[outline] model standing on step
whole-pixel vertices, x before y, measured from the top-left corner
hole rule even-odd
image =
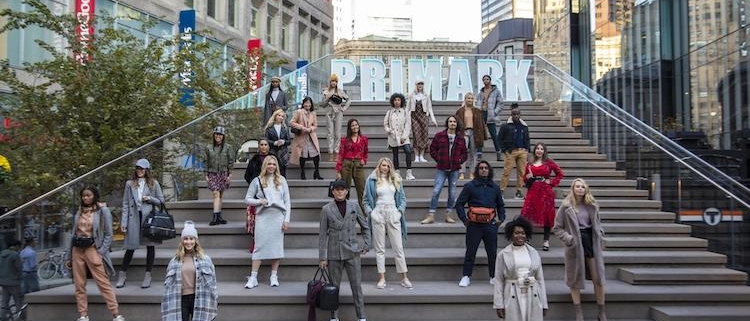
[[[245,204],[257,207],[256,222],[254,234],[254,248],[252,254],[252,260],[251,275],[247,277],[247,282],[245,287],[250,289],[258,286],[258,272],[263,260],[271,260],[271,267],[270,286],[275,287],[279,286],[278,271],[280,264],[280,259],[284,257],[284,233],[288,230],[291,212],[290,195],[289,189],[286,179],[278,172],[278,162],[274,156],[267,156],[263,163],[260,176],[251,182],[245,197]]]
[[[342,135],[341,129],[343,120],[343,114],[349,107],[351,103],[349,98],[342,88],[338,87],[339,76],[335,74],[331,74],[329,81],[329,85],[323,92],[323,100],[321,104],[323,108],[328,108],[326,113],[328,134],[327,138],[328,144],[329,161],[335,161],[337,153],[339,152],[340,142]]]
[[[390,159],[384,157],[379,160],[375,169],[368,178],[366,183],[364,209],[365,213],[370,219],[377,269],[379,277],[376,287],[380,289],[386,288],[385,269],[385,238],[387,233],[393,251],[397,273],[401,274],[401,286],[412,289],[412,284],[406,275],[408,271],[403,248],[407,233],[405,220],[406,198],[401,178],[394,170],[394,166]]]
[[[249,184],[251,183],[253,179],[260,175],[262,165],[265,158],[269,155],[273,155],[270,151],[270,146],[269,142],[264,138],[258,139],[258,145],[257,152],[248,162],[244,176],[245,181]]]
[[[572,183],[570,191],[563,201],[555,216],[553,231],[566,247],[564,252],[565,276],[565,281],[570,290],[577,321],[584,321],[581,305],[580,291],[585,288],[584,281],[588,278],[592,280],[598,309],[598,321],[606,321],[604,281],[605,275],[603,253],[603,243],[604,231],[602,226],[598,203],[590,191],[588,184],[582,178],[575,178]]]
[[[369,147],[367,137],[361,134],[361,128],[357,119],[350,119],[347,123],[347,136],[341,139],[341,146],[337,160],[336,167],[336,179],[342,179],[347,183],[347,187],[350,187],[353,180],[356,188],[359,206],[363,211],[363,197],[365,186],[364,167],[367,163]]]
[[[402,148],[405,154],[407,170],[405,179],[410,180],[415,180],[412,171],[412,157],[413,151],[410,139],[411,131],[411,118],[404,107],[406,100],[402,94],[398,93],[393,93],[390,98],[390,103],[391,107],[386,113],[383,124],[387,136],[388,146],[392,153],[392,162],[395,167],[394,169],[400,176],[399,165],[399,149]]]
[[[411,117],[411,123],[414,140],[415,158],[414,162],[428,162],[423,156],[428,147],[429,132],[428,131],[428,116],[434,126],[438,126],[432,108],[431,97],[424,92],[424,81],[420,80],[416,82],[413,92],[409,94],[407,109]]]
[[[162,321],[210,321],[216,318],[218,311],[218,296],[216,271],[211,259],[203,250],[198,240],[198,233],[192,221],[185,221],[181,235],[181,239],[175,255],[170,261],[167,267],[164,285],[165,289],[161,304]]]
[[[80,316],[76,321],[89,321],[88,298],[86,289],[87,279],[87,269],[91,274],[99,289],[100,294],[113,316],[113,321],[125,321],[124,317],[120,314],[117,300],[108,276],[115,274],[109,254],[112,241],[112,216],[109,209],[101,204],[98,190],[90,185],[82,189],[80,193],[80,206],[73,219],[73,232],[70,252],[68,257],[72,259],[66,263],[72,271],[77,306]]]
[[[430,206],[427,216],[421,222],[421,224],[430,224],[435,222],[435,213],[437,209],[439,198],[446,179],[448,183],[448,195],[445,219],[446,223],[455,223],[455,220],[451,217],[455,209],[457,183],[460,169],[467,156],[466,146],[457,120],[455,116],[449,116],[445,122],[445,130],[437,133],[434,137],[430,146],[430,153],[432,158],[437,162],[436,171]]]
[[[318,180],[323,179],[320,175],[319,171],[320,155],[320,149],[317,134],[317,115],[314,109],[313,99],[309,97],[305,97],[302,102],[302,107],[295,112],[290,122],[290,126],[301,131],[301,134],[295,134],[292,145],[292,154],[290,163],[300,166],[300,178],[306,180],[305,165],[306,160],[313,160],[314,168],[313,178]]]
[[[527,187],[528,191],[520,214],[544,229],[543,250],[548,251],[550,247],[550,232],[555,220],[555,194],[553,187],[557,187],[564,176],[563,170],[551,159],[548,156],[547,149],[545,143],[536,143],[533,148],[533,158],[526,164],[524,178],[533,181],[531,186]]]
[[[459,125],[463,130],[464,137],[468,153],[468,157],[465,162],[466,168],[465,172],[469,172],[470,177],[472,172],[476,167],[477,161],[482,159],[482,152],[483,144],[485,139],[486,125],[482,118],[481,111],[474,107],[474,94],[468,91],[464,96],[464,100],[460,108],[456,111],[455,116],[459,120]],[[459,179],[464,179],[464,170],[462,167],[459,177]]]
[[[281,87],[281,78],[277,76],[273,76],[271,79],[270,86],[265,98],[265,104],[263,112],[264,117],[263,120],[264,123],[268,122],[272,117],[273,113],[277,110],[280,109],[286,112],[288,108],[287,100],[285,91]]]
[[[533,321],[542,320],[548,309],[547,297],[541,259],[538,253],[527,241],[531,239],[533,229],[531,224],[522,217],[518,217],[505,225],[505,237],[511,243],[498,253],[496,263],[494,294],[494,301],[493,305],[499,318],[511,321]]]
[[[279,109],[272,114],[271,119],[266,124],[264,128],[265,132],[264,136],[269,143],[271,152],[274,154],[278,161],[280,175],[286,177],[286,169],[288,165],[290,157],[289,150],[289,145],[291,145],[291,137],[289,129],[285,122],[286,114],[283,110]]]
[[[150,162],[146,159],[140,159],[136,162],[134,172],[130,180],[125,183],[122,207],[121,232],[125,233],[124,247],[126,251],[118,275],[116,287],[121,288],[125,286],[126,278],[126,273],[130,264],[135,250],[145,245],[147,251],[146,262],[146,269],[141,288],[147,288],[151,286],[152,277],[151,273],[155,257],[155,246],[161,244],[161,240],[152,240],[141,234],[141,227],[147,216],[164,202],[164,197],[159,182],[151,176],[151,169]]]
[[[208,225],[226,224],[227,222],[221,215],[223,194],[225,190],[229,188],[231,180],[231,172],[235,159],[235,151],[232,146],[226,143],[226,129],[222,126],[218,126],[213,129],[212,136],[212,144],[205,147],[204,160],[204,170],[206,174],[206,180],[208,189],[212,191],[213,203],[213,217]]]

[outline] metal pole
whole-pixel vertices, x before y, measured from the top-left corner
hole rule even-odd
[[[730,203],[730,236],[730,268],[736,268],[736,263],[735,259],[736,255],[735,250],[734,216],[734,199],[728,196]]]

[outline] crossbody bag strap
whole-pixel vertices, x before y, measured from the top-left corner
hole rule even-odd
[[[265,193],[261,182],[260,181],[260,177],[258,177],[254,178],[258,180],[258,184],[260,189],[262,193],[264,198],[268,198],[267,197]]]

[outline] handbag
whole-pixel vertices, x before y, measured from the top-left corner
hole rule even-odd
[[[330,276],[326,270],[328,269],[318,268],[312,280],[307,283],[307,299],[306,301],[309,307],[308,320],[315,320],[315,307],[325,311],[334,311],[339,309],[339,290],[338,285],[332,283]]]
[[[534,183],[535,181],[536,183],[536,178],[534,177],[532,177],[525,180],[525,188],[529,189],[530,188],[531,188]]]
[[[302,130],[298,128],[294,127],[291,127],[290,131],[292,131],[290,132],[296,135],[300,135],[302,134]]]
[[[256,220],[257,210],[256,206],[248,205],[246,213],[246,233],[251,234],[251,244],[249,248],[249,252],[253,252],[254,248],[254,232]],[[258,176],[253,180],[258,179],[258,184],[260,188],[264,198],[266,197],[262,186],[260,183]],[[252,185],[252,180],[251,183]]]
[[[173,216],[169,214],[164,204],[162,203],[158,212],[154,206],[151,211],[142,224],[142,234],[147,237],[153,240],[158,241],[168,240],[176,237],[176,233]]]
[[[468,218],[470,222],[479,223],[483,224],[488,223],[494,218],[495,214],[495,209],[486,207],[469,207]]]
[[[335,104],[339,105],[340,104],[344,101],[343,97],[340,96],[336,94],[334,94],[330,97],[330,101],[334,103]]]
[[[92,246],[95,242],[95,241],[94,237],[79,237],[75,235],[74,235],[71,240],[71,244],[73,247],[82,248],[87,248]]]

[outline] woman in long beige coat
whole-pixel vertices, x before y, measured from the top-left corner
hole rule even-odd
[[[584,288],[584,280],[590,278],[593,282],[595,295],[599,310],[597,320],[606,321],[604,284],[605,280],[603,256],[602,252],[604,232],[601,223],[598,203],[591,193],[588,185],[582,178],[575,178],[572,183],[570,191],[563,201],[556,214],[554,225],[552,231],[562,242],[565,246],[564,258],[565,268],[565,281],[571,291],[572,300],[574,304],[577,321],[584,321],[580,297],[580,290]]]
[[[302,107],[295,112],[289,126],[293,128],[301,130],[301,134],[295,134],[292,145],[292,155],[290,161],[291,164],[299,164],[301,169],[301,179],[306,179],[305,168],[305,163],[309,158],[313,161],[315,170],[313,175],[314,179],[323,179],[319,173],[320,151],[317,135],[317,116],[314,110],[313,101],[311,97],[305,97],[302,103]]]

